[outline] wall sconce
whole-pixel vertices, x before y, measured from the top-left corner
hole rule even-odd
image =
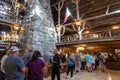
[[[60,26],[56,28],[57,31],[61,31],[61,27]]]
[[[81,20],[77,20],[75,19],[73,23],[73,24],[77,26],[81,26],[83,23],[83,21]]]
[[[88,30],[87,29],[84,33],[85,33],[87,34],[91,32]]]
[[[12,26],[14,30],[19,30],[20,28],[20,26],[18,25],[14,25]]]

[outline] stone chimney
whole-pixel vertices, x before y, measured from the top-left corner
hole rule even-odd
[[[50,3],[50,0],[33,0],[33,2],[31,3],[27,3],[28,6],[26,10],[26,14],[25,21],[26,19],[25,23],[26,21],[25,27],[25,31],[26,35],[25,33],[26,42],[24,44],[26,45],[26,49],[28,49],[39,50],[42,54],[42,56],[46,59],[44,60],[49,60],[49,59],[52,55],[52,49],[55,48],[56,48],[55,43],[57,42],[57,38],[55,29],[52,15]]]

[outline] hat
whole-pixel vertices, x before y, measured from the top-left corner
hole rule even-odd
[[[13,46],[9,49],[12,51],[18,51],[19,49],[17,48],[19,47]]]

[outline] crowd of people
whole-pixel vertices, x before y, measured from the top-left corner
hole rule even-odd
[[[102,53],[94,54],[96,53],[92,54],[89,54],[88,52],[85,54],[82,53],[77,50],[76,53],[77,54],[72,55],[69,53],[68,53],[66,62],[67,62],[68,69],[67,72],[67,77],[65,78],[69,78],[74,79],[73,72],[74,70],[78,75],[82,75],[81,72],[81,70],[86,70],[88,72],[92,72],[96,70],[98,70],[104,72],[105,72],[105,67],[107,62],[107,58],[108,58],[107,54],[100,54]],[[69,72],[71,72],[70,76],[68,76]]]
[[[27,53],[25,53],[20,59],[19,55],[19,51],[20,51],[18,47],[14,46],[13,45],[10,49],[6,50],[6,54],[2,57],[1,62],[0,78],[2,80],[43,80],[44,74],[46,74],[47,70],[46,72],[46,68],[45,66],[47,65],[45,61],[41,56],[41,55],[40,51],[36,51],[28,50]],[[57,75],[57,79],[60,80],[60,55],[58,54],[56,49],[53,49],[53,53],[54,55],[52,61],[51,61],[53,65],[52,68],[53,66],[52,71],[52,75],[51,80],[54,80],[55,79],[55,75]]]
[[[1,62],[1,74],[2,72],[1,80],[43,80],[44,75],[48,72],[47,71],[46,66],[48,65],[42,57],[40,51],[36,51],[28,50],[20,59],[19,54],[19,48],[15,46],[12,46],[11,48],[7,50],[5,55],[2,57]],[[57,78],[57,80],[61,80],[60,77],[60,73],[61,63],[64,62],[66,63],[67,67],[66,78],[69,78],[73,80],[74,78],[73,72],[75,71],[78,75],[81,75],[81,70],[87,70],[89,72],[94,72],[92,71],[96,70],[101,67],[102,72],[106,71],[105,70],[105,65],[107,60],[107,56],[100,54],[89,54],[88,52],[85,54],[83,54],[77,50],[75,54],[73,55],[70,53],[68,53],[66,57],[60,56],[60,55],[57,50],[58,49],[53,49],[52,53],[55,55],[50,60],[52,67],[51,80],[55,80],[55,75]],[[64,60],[61,59],[64,58]],[[70,73],[70,77],[69,75]]]

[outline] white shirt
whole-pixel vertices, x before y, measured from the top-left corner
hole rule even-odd
[[[4,65],[6,58],[7,60],[8,55],[4,55],[1,60],[1,71],[5,73],[5,70]]]
[[[95,63],[95,56],[92,56],[92,63]]]

